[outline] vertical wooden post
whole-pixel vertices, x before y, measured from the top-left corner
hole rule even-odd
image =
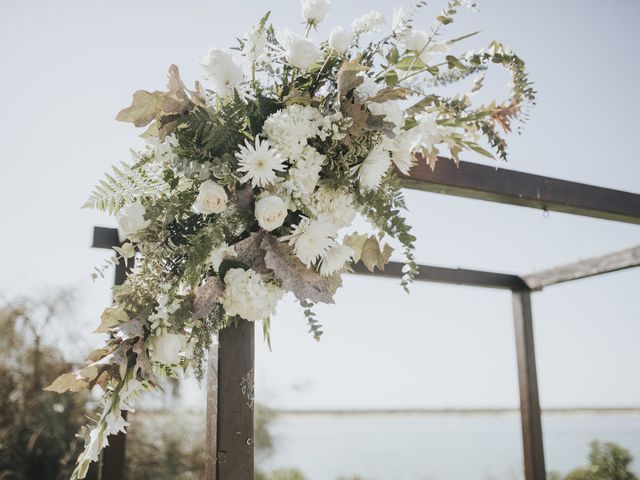
[[[123,480],[125,467],[126,434],[121,432],[116,435],[112,435],[108,437],[109,445],[101,453],[99,458],[98,473],[98,480]],[[127,266],[124,259],[121,259],[115,270],[115,285],[122,285],[126,279],[127,275]],[[133,266],[133,259],[129,259],[129,267]],[[126,411],[121,413],[126,421],[127,415]]]
[[[217,480],[254,480],[254,330],[254,322],[242,320],[235,326],[229,326],[219,332],[217,426]]]
[[[205,474],[205,480],[217,480],[217,441],[218,419],[218,344],[212,344],[208,352],[207,381],[206,429]]]
[[[124,479],[126,441],[126,436],[123,432],[117,435],[113,435],[108,437],[109,445],[102,451],[98,462],[90,467],[92,473],[97,473],[98,480],[120,480]],[[113,247],[121,245],[117,229],[101,227],[94,227],[93,241],[92,247],[112,250]],[[127,277],[127,267],[131,268],[135,262],[133,258],[126,263],[122,258],[116,267],[115,274],[114,285],[122,285],[125,281]],[[126,412],[123,412],[123,416],[126,420]]]
[[[518,372],[524,457],[525,480],[545,480],[546,476],[539,400],[536,367],[532,319],[531,294],[529,290],[513,291],[513,304]]]

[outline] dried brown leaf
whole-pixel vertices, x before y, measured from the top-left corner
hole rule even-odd
[[[210,277],[205,280],[201,286],[196,289],[193,305],[194,314],[194,318],[201,319],[208,316],[217,304],[224,290],[224,286],[219,277]]]
[[[285,290],[291,291],[299,301],[307,300],[316,303],[334,303],[333,298],[334,293],[342,284],[340,275],[324,277],[309,268],[294,255],[290,246],[271,235],[265,235],[261,246],[266,253],[264,258],[266,266],[273,271],[274,276],[280,280]]]

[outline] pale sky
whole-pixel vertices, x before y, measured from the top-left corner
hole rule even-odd
[[[0,216],[2,220],[0,290],[5,295],[39,293],[58,286],[77,287],[81,301],[76,318],[69,318],[70,328],[86,334],[86,345],[68,345],[70,355],[101,341],[90,333],[102,309],[110,303],[110,280],[91,283],[89,275],[108,253],[89,249],[93,225],[114,226],[111,217],[79,208],[109,165],[129,158],[128,149],[141,145],[134,127],[113,120],[136,89],[163,89],[169,64],[177,64],[187,85],[200,77],[199,60],[210,47],[228,47],[269,8],[276,26],[302,31],[297,0],[275,2],[199,0],[168,1],[4,0],[0,3],[1,134]],[[257,400],[282,408],[344,408],[517,406],[518,398],[510,294],[501,291],[417,283],[408,296],[394,280],[347,277],[334,305],[317,308],[326,333],[319,344],[307,332],[303,316],[290,302],[282,304],[272,323],[273,353],[257,341]],[[640,98],[637,93],[640,4],[636,2],[485,0],[479,13],[464,12],[451,30],[452,36],[480,29],[483,33],[466,44],[472,49],[500,39],[525,58],[540,97],[522,137],[511,136],[509,168],[640,193],[640,169],[636,147]],[[550,288],[534,296],[534,318],[542,407],[639,405],[640,273],[638,269]],[[409,221],[416,228],[418,259],[425,264],[483,269],[521,274],[640,244],[640,226],[553,213],[546,219],[541,211],[408,191]],[[334,0],[328,21],[314,38],[322,39],[333,25],[346,25],[365,8],[381,9],[390,23],[394,1],[351,2]],[[507,91],[503,76],[487,77],[492,96]],[[433,2],[423,19],[425,29],[444,2]],[[468,153],[465,160],[481,161]]]

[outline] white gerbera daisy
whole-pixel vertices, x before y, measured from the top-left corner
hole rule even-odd
[[[353,257],[354,253],[353,249],[345,245],[336,244],[328,249],[322,259],[322,262],[320,266],[320,274],[324,276],[329,276],[341,270],[346,265],[344,264]]]
[[[293,247],[295,255],[304,263],[309,266],[320,258],[324,256],[329,249],[336,244],[335,240],[331,236],[335,234],[335,229],[333,225],[325,219],[312,220],[307,217],[301,217],[299,224],[295,226],[292,234],[281,239],[288,240]]]
[[[246,139],[244,146],[240,145],[240,150],[236,155],[240,166],[239,171],[246,173],[241,180],[243,182],[251,181],[253,187],[264,187],[275,182],[277,178],[276,171],[286,171],[285,159],[274,150],[270,148],[268,141],[256,138],[255,145],[250,144]]]

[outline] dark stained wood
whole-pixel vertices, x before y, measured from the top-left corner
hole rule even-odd
[[[123,480],[124,476],[126,451],[126,434],[122,432],[116,435],[112,435],[108,437],[109,446],[103,449],[100,455],[98,465],[98,472],[97,476],[98,480]],[[94,227],[93,248],[99,248],[110,249],[121,244],[116,229],[100,227]],[[115,269],[114,285],[122,285],[126,279],[128,268],[132,267],[134,263],[134,259],[130,259],[127,264],[122,258]],[[128,413],[123,411],[122,415],[126,419]]]
[[[205,465],[205,480],[217,480],[217,431],[218,409],[218,344],[212,344],[208,352],[207,379],[206,430]]]
[[[441,158],[433,171],[422,160],[412,169],[408,177],[399,173],[404,187],[419,190],[529,207],[630,223],[640,224],[640,194],[621,191],[536,175],[467,162],[461,162],[458,168],[451,159]]]
[[[526,289],[528,287],[519,276],[507,274],[464,269],[455,269],[423,265],[420,265],[418,275],[414,278],[418,281],[428,281],[432,282],[503,289],[512,290]],[[354,273],[361,275],[380,276],[385,276],[395,278],[401,278],[403,275],[402,271],[403,263],[391,262],[385,266],[384,272],[376,269],[373,274],[361,263],[354,265]]]
[[[254,480],[254,323],[241,319],[237,325],[222,329],[219,334],[218,376],[217,463],[217,480]]]
[[[640,245],[635,247],[605,255],[577,262],[546,270],[523,276],[522,278],[529,287],[534,290],[538,290],[544,287],[556,284],[625,269],[640,266]]]
[[[545,480],[546,476],[541,419],[538,391],[532,319],[531,296],[528,290],[513,292],[514,325],[515,331],[519,387],[525,475],[525,480]]]

